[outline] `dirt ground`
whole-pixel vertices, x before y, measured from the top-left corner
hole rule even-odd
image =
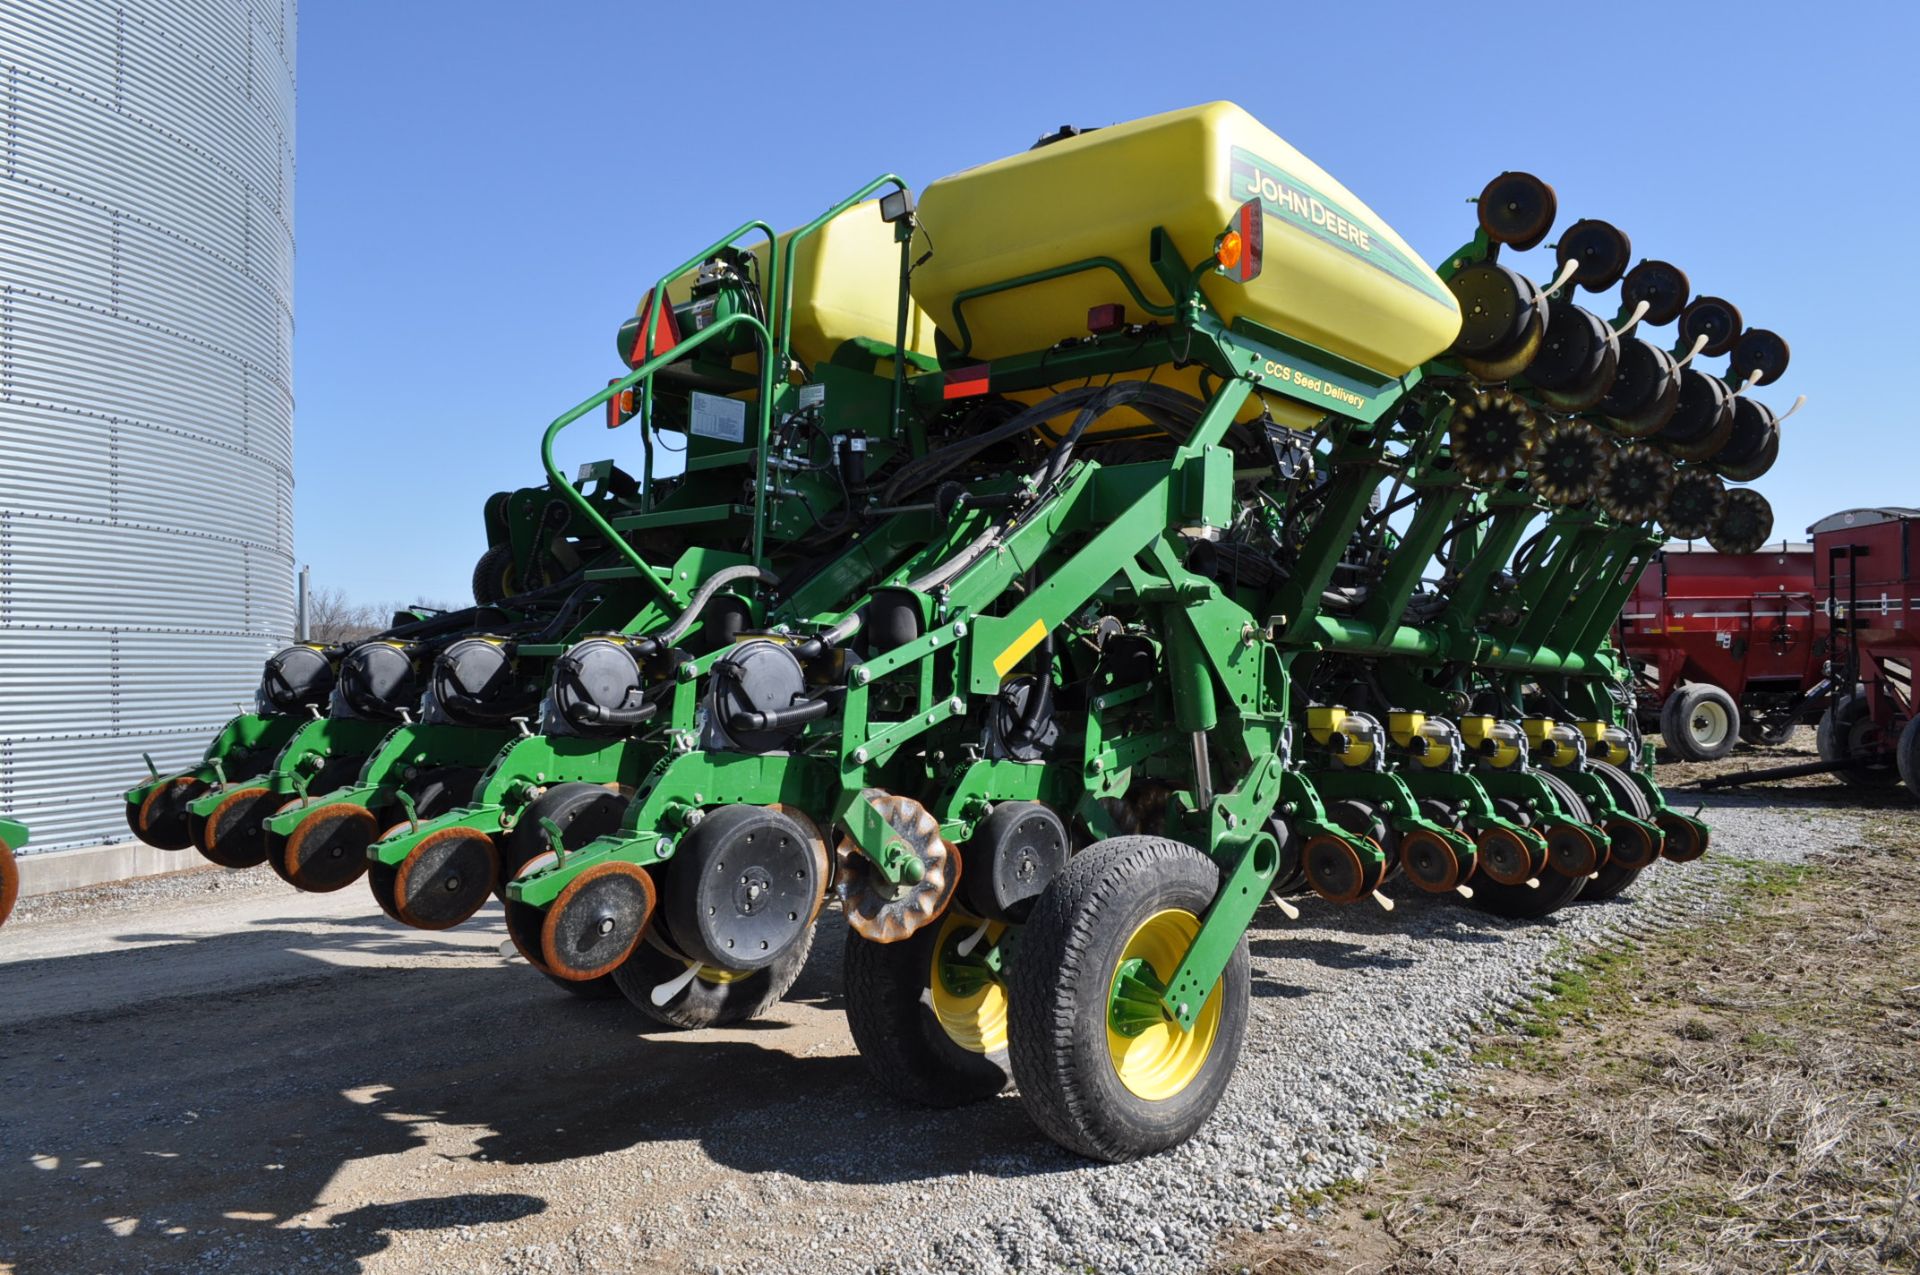
[[[1755,868],[1741,915],[1721,925],[1667,935],[1637,950],[1594,957],[1552,983],[1529,1009],[1479,1040],[1472,1067],[1437,1117],[1405,1127],[1372,1179],[1317,1202],[1318,1224],[1242,1237],[1225,1249],[1219,1269],[1267,1275],[1365,1275],[1436,1271],[1475,1275],[1562,1272],[1851,1272],[1920,1270],[1920,814],[1896,793],[1886,795],[1869,843],[1799,869]],[[1796,781],[1839,798],[1831,778]],[[1708,768],[1674,767],[1668,783]],[[1762,763],[1744,756],[1718,768]]]

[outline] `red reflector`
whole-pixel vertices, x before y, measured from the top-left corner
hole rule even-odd
[[[1124,304],[1110,303],[1091,307],[1087,315],[1087,325],[1089,332],[1095,335],[1104,335],[1121,330],[1125,325],[1126,313]]]
[[[630,387],[608,398],[606,405],[606,427],[610,429],[618,427],[635,415],[635,396],[633,388]],[[616,384],[619,377],[608,384]]]
[[[643,317],[634,345],[627,355],[628,366],[634,367],[675,347],[681,339],[670,302],[663,305],[655,312],[654,295],[651,289],[642,302],[640,311]]]
[[[980,364],[950,370],[945,373],[943,398],[949,400],[985,394],[989,391],[990,365]]]
[[[1235,272],[1240,282],[1249,282],[1261,273],[1263,249],[1264,211],[1260,199],[1256,196],[1243,204],[1238,211],[1235,228],[1240,236],[1242,248]]]

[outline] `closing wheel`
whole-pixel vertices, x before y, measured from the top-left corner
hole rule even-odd
[[[884,881],[849,837],[837,846],[835,888],[842,901],[843,912],[854,931],[876,942],[898,942],[939,917],[954,898],[963,863],[957,850],[941,835],[938,822],[917,800],[880,793],[870,799],[891,830],[898,835],[920,863],[920,880],[893,887]]]
[[[1384,877],[1387,861],[1379,844],[1363,834],[1352,834],[1348,837],[1319,834],[1308,839],[1302,849],[1302,859],[1308,883],[1314,891],[1329,902],[1345,904],[1357,901],[1376,889]],[[1372,853],[1363,857],[1362,848]]]
[[[633,954],[653,914],[657,894],[648,871],[631,863],[615,861],[593,865],[569,882],[545,910],[540,937],[543,972],[568,981],[589,982],[606,976]]]
[[[1674,862],[1692,862],[1704,855],[1708,844],[1706,836],[1694,822],[1674,812],[1664,812],[1656,816],[1655,821],[1663,833],[1663,857]]]
[[[264,786],[251,786],[230,790],[204,819],[190,815],[188,821],[194,844],[207,859],[221,866],[238,869],[260,865],[266,858],[266,841],[262,821],[284,802],[284,795],[273,793]]]
[[[1724,514],[1728,495],[1725,483],[1716,473],[1688,467],[1676,475],[1659,515],[1662,530],[1673,539],[1690,540],[1705,536]]]
[[[1649,307],[1642,320],[1650,326],[1661,327],[1673,322],[1683,311],[1690,297],[1690,282],[1686,274],[1676,266],[1661,260],[1647,259],[1634,266],[1626,275],[1622,283],[1622,302],[1630,309],[1645,300]]]
[[[491,895],[498,868],[498,852],[491,837],[474,828],[450,827],[428,834],[399,864],[392,884],[394,915],[404,923],[419,929],[440,930],[455,927],[473,916]]]
[[[850,933],[843,968],[848,1026],[863,1060],[880,1086],[906,1101],[930,1107],[953,1107],[1001,1093],[1011,1079],[1008,1051],[1008,1005],[1005,987],[982,959],[1007,927],[983,922],[951,908],[941,920],[898,943],[880,944]]]
[[[1821,716],[1816,731],[1816,743],[1821,759],[1838,767],[1835,773],[1848,785],[1869,790],[1890,788],[1902,782],[1895,754],[1897,743],[1875,719],[1868,698],[1863,692],[1855,691],[1840,698]]]
[[[1653,520],[1666,505],[1676,482],[1676,467],[1666,455],[1646,444],[1630,444],[1615,449],[1608,459],[1598,488],[1597,501],[1609,516],[1623,523],[1641,523]]]
[[[366,851],[378,829],[373,813],[361,804],[335,801],[312,808],[278,848],[277,871],[290,884],[305,892],[325,893],[343,889],[359,879],[369,867]]]
[[[1459,406],[1453,414],[1450,430],[1450,445],[1455,466],[1462,475],[1475,483],[1490,484],[1502,482],[1525,465],[1534,442],[1535,416],[1519,399],[1504,391],[1484,391]]]
[[[1746,488],[1728,490],[1725,508],[1707,536],[1710,546],[1721,553],[1744,554],[1757,552],[1771,537],[1774,519],[1770,503],[1759,492]]]
[[[1476,841],[1477,858],[1481,877],[1496,884],[1521,886],[1537,872],[1530,846],[1510,829],[1494,826],[1481,831]]]
[[[1610,858],[1606,865],[1582,887],[1579,902],[1598,902],[1613,898],[1626,889],[1660,855],[1660,839],[1644,829],[1617,819],[1611,819],[1604,826],[1610,837]],[[1589,760],[1588,766],[1611,793],[1618,808],[1634,818],[1650,822],[1652,818],[1651,805],[1645,794],[1626,772],[1606,762]]]
[[[1529,467],[1531,488],[1551,504],[1559,506],[1572,506],[1584,503],[1594,495],[1606,471],[1610,458],[1607,440],[1595,428],[1578,421],[1561,419],[1540,433]]]
[[[1587,830],[1597,826],[1589,806],[1567,782],[1558,776],[1542,771],[1539,776],[1553,791],[1564,809],[1565,817],[1544,823],[1542,828],[1548,844],[1548,865],[1553,871],[1578,878],[1584,882],[1605,865],[1609,855],[1609,845]]]
[[[144,843],[163,850],[176,851],[194,847],[187,806],[209,789],[206,783],[190,775],[177,775],[152,788],[139,804],[128,803],[126,810],[129,829]]]
[[[1219,888],[1219,868],[1194,847],[1157,837],[1127,836],[1101,842],[1081,852],[1043,893],[1024,928],[1009,978],[1009,1054],[1024,1106],[1040,1129],[1057,1143],[1091,1157],[1116,1163],[1165,1150],[1190,1138],[1211,1115],[1231,1078],[1246,1031],[1251,976],[1246,938],[1242,935],[1189,1032],[1160,1013],[1157,998],[1177,969]]]
[[[1492,241],[1524,252],[1538,245],[1550,230],[1557,214],[1557,199],[1552,186],[1528,172],[1510,171],[1502,173],[1487,184],[1476,201],[1479,224]]]
[[[1669,696],[1661,710],[1661,734],[1669,750],[1684,762],[1718,761],[1731,753],[1738,739],[1740,716],[1736,703],[1726,691],[1709,683],[1688,683]]]
[[[1769,329],[1752,328],[1742,333],[1733,346],[1729,364],[1729,375],[1737,382],[1744,382],[1751,376],[1757,385],[1771,384],[1784,374],[1790,361],[1790,349],[1786,341]]]
[[[4,924],[10,915],[19,894],[20,876],[17,863],[11,845],[0,839],[0,925]]]
[[[1609,289],[1626,273],[1632,254],[1630,240],[1625,233],[1606,221],[1588,218],[1576,222],[1561,234],[1556,249],[1557,263],[1564,268],[1569,262],[1577,262],[1572,282],[1589,291],[1600,292]]]
[[[626,962],[615,969],[610,977],[629,1002],[655,1021],[674,1028],[694,1029],[724,1026],[757,1018],[779,1002],[802,972],[814,941],[814,929],[811,925],[769,965],[746,975],[695,963],[668,947],[657,935],[657,925]]]
[[[1702,335],[1708,339],[1700,352],[1709,357],[1716,357],[1732,350],[1740,337],[1744,324],[1739,311],[1730,301],[1714,296],[1702,296],[1694,299],[1681,313],[1677,329],[1682,347],[1689,348]]]
[[[1417,888],[1432,893],[1444,893],[1452,890],[1463,881],[1462,865],[1452,845],[1439,835],[1424,829],[1414,829],[1400,835],[1398,850],[1403,873]]]

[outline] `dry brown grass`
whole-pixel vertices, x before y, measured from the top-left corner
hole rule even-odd
[[[1511,1030],[1483,1041],[1456,1114],[1408,1129],[1390,1151],[1388,1166],[1324,1220],[1295,1232],[1249,1236],[1227,1250],[1227,1267],[1272,1275],[1380,1275],[1387,1272],[1833,1272],[1920,1270],[1920,818],[1889,817],[1874,848],[1836,856],[1798,879],[1756,872],[1743,918],[1664,938],[1639,953],[1601,958],[1555,983],[1555,993]]]

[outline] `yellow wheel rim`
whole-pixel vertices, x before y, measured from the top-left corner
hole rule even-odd
[[[713,985],[724,985],[745,979],[759,971],[733,971],[701,964],[696,971],[696,977],[701,981]]]
[[[973,986],[979,975],[971,970],[950,985],[949,976],[958,972],[947,967],[957,959],[953,948],[979,927],[980,920],[950,909],[935,936],[928,977],[931,1005],[941,1029],[956,1045],[972,1053],[984,1055],[1001,1052],[1007,1049],[1007,1000],[1004,986],[991,979]],[[990,922],[982,944],[990,945],[997,942],[1007,927]],[[955,990],[956,986],[969,989],[963,994]]]
[[[1110,1017],[1106,1034],[1110,1059],[1120,1082],[1133,1094],[1148,1101],[1161,1101],[1179,1094],[1200,1075],[1211,1052],[1221,1020],[1221,985],[1217,982],[1191,1031],[1184,1032],[1172,1021],[1161,1021],[1132,1036],[1114,1030]],[[1182,909],[1169,909],[1150,916],[1130,936],[1109,979],[1108,1002],[1112,1002],[1123,968],[1134,959],[1143,962],[1164,985],[1169,982],[1200,928],[1197,916]]]

